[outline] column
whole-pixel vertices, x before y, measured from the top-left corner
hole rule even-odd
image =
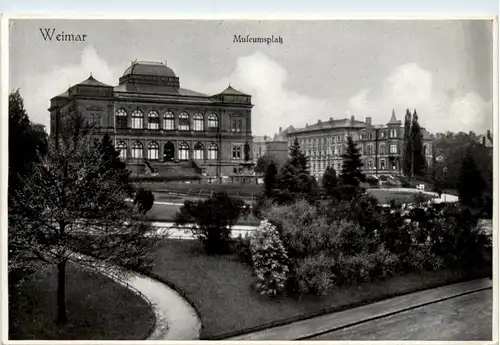
[[[144,111],[143,114],[143,129],[147,129],[148,127],[148,115],[146,111]]]
[[[148,143],[149,142],[145,141],[143,143],[142,141],[143,147],[143,159],[148,159]]]
[[[159,162],[163,162],[164,160],[164,146],[165,142],[161,141],[158,141],[159,146],[159,150],[158,155],[159,155],[158,160]]]

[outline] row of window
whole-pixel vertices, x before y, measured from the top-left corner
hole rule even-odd
[[[177,117],[178,123],[176,128],[174,113],[167,111],[162,115],[163,124],[162,129],[167,130],[174,130],[187,131],[191,130],[198,131],[205,131],[205,126],[204,115],[200,113],[196,113],[193,117],[193,121],[191,126],[189,115],[188,113],[184,112],[179,113]],[[138,109],[131,112],[131,129],[144,129],[144,113]],[[126,129],[129,127],[128,122],[128,117],[127,112],[123,109],[119,109],[116,113],[115,121],[116,121],[116,129]],[[147,129],[156,130],[160,129],[160,116],[157,111],[152,110],[148,113],[147,120]],[[216,130],[219,126],[219,120],[217,114],[212,113],[207,116],[207,125],[209,130]],[[239,124],[241,131],[241,121]],[[235,124],[235,130],[237,127]]]
[[[324,173],[324,171],[328,165],[328,162],[324,161],[321,161],[316,164],[316,162],[311,163],[311,173]],[[392,167],[388,167],[386,164],[386,160],[384,159],[380,159],[379,162],[379,169],[383,170],[391,168],[393,170],[397,170],[397,166],[395,163]],[[374,169],[374,162],[373,160],[369,160],[365,162],[364,167],[371,170]],[[338,171],[336,172],[340,171],[340,170],[342,166],[342,162],[334,162],[333,167]]]
[[[360,136],[362,141],[363,140],[373,140],[375,137],[375,131],[370,131],[368,132],[361,132]],[[397,138],[397,134],[398,132],[396,128],[393,128],[389,130],[389,138]],[[387,131],[388,130],[383,130],[378,132],[379,134],[379,139],[383,139],[387,137]]]
[[[139,141],[135,141],[131,147],[131,158],[139,159],[143,159],[144,148],[143,143]],[[159,144],[153,141],[148,144],[147,153],[147,159],[152,160],[159,160]],[[190,159],[189,153],[190,149],[189,144],[185,142],[181,142],[178,147],[178,160],[186,160]],[[164,146],[164,160],[169,161],[174,160],[174,154],[175,150],[173,142],[167,142]],[[198,142],[193,147],[193,159],[204,159],[204,147],[202,143]],[[116,148],[120,153],[120,158],[124,160],[127,159],[127,144],[123,141],[118,141],[116,144]],[[218,155],[218,147],[216,143],[211,143],[208,149],[208,155],[207,159],[217,159]]]

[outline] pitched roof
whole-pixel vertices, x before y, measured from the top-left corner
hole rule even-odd
[[[98,86],[107,87],[112,87],[97,80],[91,75],[87,79],[76,85]]]
[[[250,96],[246,94],[239,91],[235,89],[229,85],[225,90],[220,93],[215,95],[215,96],[220,95],[227,95],[244,96]]]
[[[323,129],[346,128],[363,128],[368,127],[366,123],[358,120],[354,120],[345,118],[346,119],[340,119],[334,120],[332,119],[328,121],[323,122],[319,122],[315,124],[302,128],[295,129],[292,127],[289,133],[293,133],[313,131]]]

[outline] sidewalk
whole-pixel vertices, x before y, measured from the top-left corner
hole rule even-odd
[[[306,339],[315,335],[347,327],[356,324],[380,318],[401,312],[466,294],[491,288],[492,286],[492,280],[488,279],[480,279],[472,281],[450,285],[434,289],[414,293],[389,299],[364,306],[355,308],[340,312],[329,314],[270,328],[264,330],[224,339],[225,340],[246,340],[250,341],[263,340],[295,340]]]

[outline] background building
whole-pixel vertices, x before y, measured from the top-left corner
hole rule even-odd
[[[342,168],[342,154],[344,154],[348,136],[352,137],[353,141],[357,144],[361,154],[361,159],[364,164],[363,173],[377,175],[383,174],[402,175],[401,166],[404,128],[393,111],[391,118],[386,125],[373,125],[369,116],[363,121],[355,120],[355,117],[334,120],[333,118],[326,122],[319,121],[313,125],[308,125],[304,128],[297,129],[289,128],[287,132],[288,146],[292,145],[296,137],[299,141],[301,149],[309,159],[310,169],[311,174],[317,178],[321,178],[327,166],[331,166],[339,173]],[[432,140],[428,132],[422,127],[422,132],[424,144],[424,150],[428,164],[432,164]]]
[[[133,174],[138,175],[151,173],[162,175],[175,174],[194,169],[209,176],[229,176],[247,172],[252,165],[251,96],[236,90],[230,86],[220,93],[211,96],[179,87],[179,79],[172,70],[163,63],[153,62],[135,62],[120,76],[118,86],[110,86],[102,83],[91,76],[86,80],[69,88],[66,92],[51,99],[50,115],[51,119],[51,136],[57,137],[64,128],[63,123],[71,114],[78,113],[94,125],[98,133],[108,133],[114,138],[115,146]]]

